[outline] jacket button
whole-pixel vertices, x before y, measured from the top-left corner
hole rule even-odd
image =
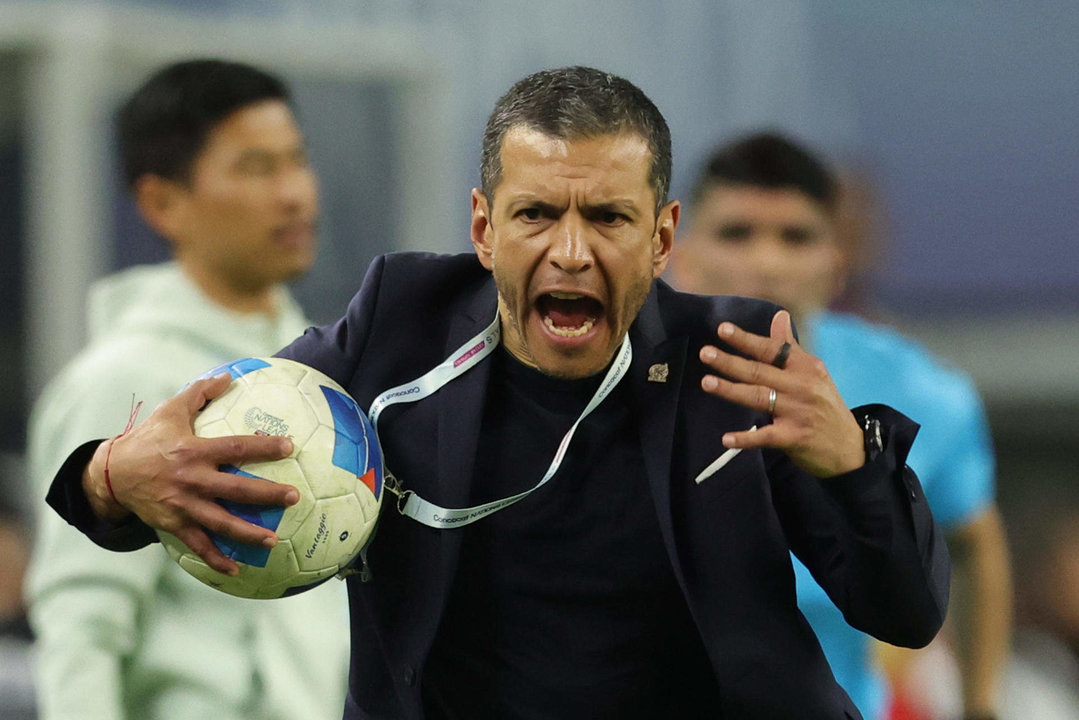
[[[416,674],[414,668],[410,666],[405,666],[403,673],[403,679],[406,685],[413,686],[415,682],[415,676]]]

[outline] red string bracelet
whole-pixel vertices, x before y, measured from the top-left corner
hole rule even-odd
[[[129,432],[134,427],[137,417],[142,405],[142,400],[136,403],[134,394],[132,396],[132,407],[127,425],[123,431],[109,440],[109,446],[107,452],[103,471],[106,487],[110,496],[115,503],[120,504],[114,492],[111,482],[109,470],[109,461],[111,457],[111,451],[116,440]]]

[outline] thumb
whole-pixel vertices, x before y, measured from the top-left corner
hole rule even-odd
[[[232,377],[230,373],[224,372],[212,377],[198,380],[192,383],[181,392],[185,395],[187,409],[192,416],[197,412],[205,407],[208,402],[224,393],[231,386]]]
[[[780,310],[773,316],[770,327],[770,337],[794,344],[796,344],[790,312],[784,310]]]

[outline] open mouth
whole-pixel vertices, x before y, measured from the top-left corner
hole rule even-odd
[[[557,291],[542,295],[537,300],[537,307],[547,329],[558,336],[570,338],[583,336],[591,330],[602,313],[602,304],[593,298],[574,293]]]

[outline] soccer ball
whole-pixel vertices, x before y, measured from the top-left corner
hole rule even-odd
[[[210,534],[219,549],[239,564],[240,572],[232,577],[216,572],[175,537],[159,530],[158,535],[170,556],[189,574],[224,593],[247,598],[277,598],[305,591],[336,575],[353,561],[370,538],[377,522],[383,491],[383,462],[373,429],[362,410],[341,386],[319,371],[295,361],[279,358],[246,358],[214,368],[196,380],[228,371],[234,379],[227,391],[207,404],[194,419],[195,435],[206,437],[254,434],[287,436],[294,442],[293,454],[280,460],[221,466],[227,472],[289,484],[299,489],[300,501],[289,507],[254,505],[218,500],[233,514],[275,531],[280,540],[273,549],[239,543]]]

